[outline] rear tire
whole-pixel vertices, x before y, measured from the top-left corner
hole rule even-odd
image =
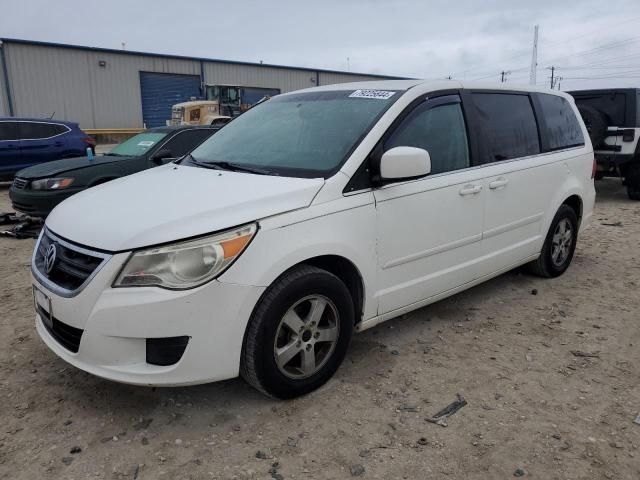
[[[528,265],[531,272],[539,276],[547,278],[556,277],[564,273],[571,263],[575,250],[578,231],[578,221],[576,213],[572,208],[567,205],[562,205],[557,212],[552,222],[544,243],[539,257]]]
[[[627,192],[629,199],[637,201],[640,200],[640,162],[640,158],[636,158],[637,161],[630,165],[628,165],[624,172],[624,177],[625,183],[627,187]]]
[[[629,198],[630,199],[636,201],[640,201],[640,184],[635,182],[627,185],[627,194]]]
[[[348,289],[338,277],[324,270],[308,265],[301,265],[285,273],[272,284],[263,295],[253,313],[246,331],[242,352],[240,374],[248,383],[266,395],[282,399],[293,398],[313,391],[328,381],[342,363],[351,339],[354,321],[354,305]]]

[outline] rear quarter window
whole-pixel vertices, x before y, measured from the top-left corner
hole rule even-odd
[[[557,95],[543,94],[538,94],[537,96],[544,121],[541,123],[542,135],[546,143],[545,150],[554,150],[584,145],[584,139],[581,127],[572,107],[567,100]]]
[[[481,146],[485,163],[507,160],[534,155],[540,153],[538,129],[532,105],[529,96],[524,94],[473,92],[472,98],[476,113],[477,120],[482,133]]]
[[[33,122],[19,122],[20,135],[21,139],[45,139],[59,135],[69,131],[69,128],[64,125],[56,124]]]

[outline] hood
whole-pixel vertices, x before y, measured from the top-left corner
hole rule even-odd
[[[54,176],[74,170],[85,168],[100,164],[107,164],[130,159],[136,157],[118,156],[99,155],[90,160],[87,156],[79,157],[75,157],[59,160],[38,164],[19,171],[16,176],[21,178],[28,179],[46,178]]]
[[[306,179],[260,175],[169,164],[109,182],[76,194],[58,205],[47,218],[46,226],[59,236],[82,245],[114,252],[164,243],[222,230],[273,215],[308,206],[324,183],[323,179]]]

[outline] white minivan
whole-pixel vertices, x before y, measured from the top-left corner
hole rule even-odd
[[[331,85],[279,95],[242,114],[180,161],[107,183],[70,197],[50,214],[31,259],[37,331],[49,348],[69,363],[95,375],[125,383],[162,386],[197,384],[242,376],[257,389],[277,398],[290,398],[318,388],[334,374],[345,356],[352,333],[447,297],[525,263],[536,273],[549,278],[564,273],[572,260],[579,230],[589,224],[594,204],[594,157],[588,134],[569,94],[534,88],[505,88],[465,82],[408,80]]]

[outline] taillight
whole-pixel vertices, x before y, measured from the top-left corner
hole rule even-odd
[[[89,136],[83,138],[83,141],[89,145],[89,146],[94,147],[96,146],[96,142],[95,139]]]
[[[597,165],[595,157],[594,156],[592,166],[592,170],[591,179],[595,179],[597,169]]]

